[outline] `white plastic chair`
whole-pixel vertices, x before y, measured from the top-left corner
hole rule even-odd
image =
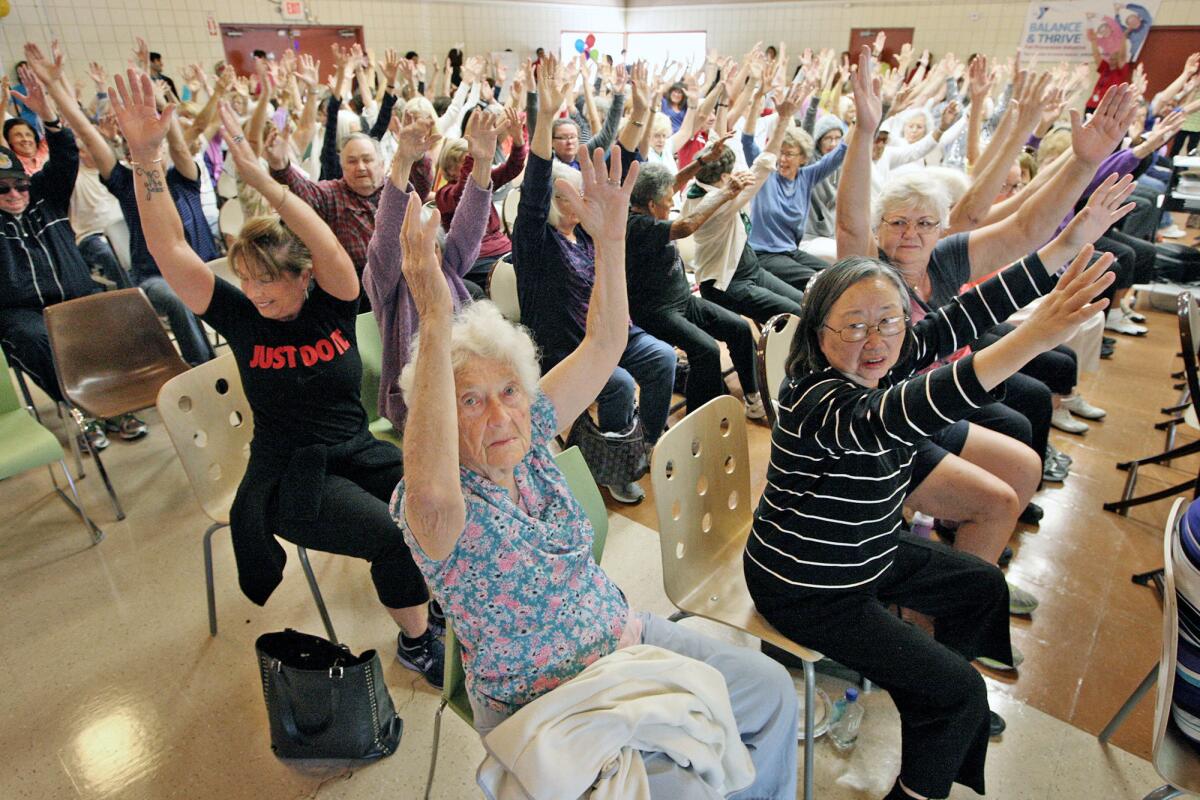
[[[512,322],[519,323],[521,318],[515,270],[509,259],[505,256],[496,262],[490,277],[487,289],[488,296],[498,307],[503,315]]]

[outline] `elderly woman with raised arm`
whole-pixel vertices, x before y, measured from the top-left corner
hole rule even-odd
[[[253,601],[263,605],[281,581],[286,555],[274,538],[278,535],[304,547],[368,559],[378,598],[399,627],[397,657],[405,667],[421,672],[432,685],[441,686],[444,653],[427,611],[428,591],[410,552],[389,516],[386,500],[404,471],[400,450],[371,436],[360,399],[361,363],[356,346],[355,325],[360,286],[352,261],[333,233],[313,209],[276,184],[251,149],[232,109],[225,103],[221,109],[225,135],[239,175],[270,201],[280,216],[249,219],[228,253],[231,267],[240,279],[240,289],[215,276],[187,244],[174,203],[167,196],[159,149],[174,110],[170,105],[158,116],[149,78],[129,73],[129,86],[118,76],[112,103],[133,160],[142,229],[167,281],[188,306],[229,341],[255,422],[249,462],[229,515],[241,589]]]
[[[405,441],[409,467],[393,498],[392,510],[434,594],[446,608],[462,646],[468,691],[477,730],[486,735],[535,699],[568,682],[596,660],[634,644],[654,645],[712,666],[723,674],[740,737],[749,749],[757,777],[733,798],[795,797],[797,707],[794,686],[784,670],[757,653],[716,642],[653,615],[632,610],[621,591],[592,558],[593,528],[572,494],[550,451],[551,440],[591,404],[624,354],[628,337],[628,310],[624,272],[626,211],[638,168],[634,165],[622,186],[620,157],[614,152],[606,169],[600,150],[581,162],[582,195],[570,182],[558,180],[561,202],[595,244],[595,269],[584,337],[575,349],[541,376],[533,342],[525,330],[506,322],[491,302],[476,302],[455,317],[453,298],[436,251],[437,215],[422,223],[411,200],[402,235],[405,277],[420,317],[419,333],[400,381],[409,407]],[[704,797],[695,772],[660,753],[643,754],[653,797]]]

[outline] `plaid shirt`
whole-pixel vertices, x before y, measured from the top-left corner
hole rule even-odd
[[[349,255],[360,277],[366,264],[368,248],[374,229],[374,222],[382,190],[382,186],[369,196],[362,196],[352,190],[343,179],[313,182],[296,166],[290,164],[287,169],[280,171],[271,170],[271,175],[276,181],[286,184],[291,191],[312,207],[329,226]]]

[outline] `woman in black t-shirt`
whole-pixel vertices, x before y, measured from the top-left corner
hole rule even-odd
[[[323,220],[307,205],[272,180],[247,142],[231,109],[222,103],[223,130],[240,177],[272,203],[282,218],[262,217],[247,222],[229,253],[230,265],[241,280],[241,290],[215,276],[186,242],[176,208],[167,192],[160,152],[173,107],[157,113],[149,80],[130,71],[128,89],[119,76],[112,103],[132,155],[142,227],[150,250],[171,287],[194,313],[201,316],[229,341],[255,419],[250,461],[231,510],[231,525],[241,587],[248,598],[262,605],[281,580],[285,557],[275,534],[306,547],[367,559],[380,601],[399,626],[398,659],[440,687],[443,650],[428,619],[428,591],[400,532],[388,514],[387,501],[404,470],[400,450],[371,436],[360,398],[361,362],[356,348],[355,325],[360,286],[351,259]]]

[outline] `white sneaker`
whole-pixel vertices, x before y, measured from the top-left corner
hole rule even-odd
[[[1106,410],[1090,405],[1080,394],[1076,394],[1062,398],[1061,406],[1069,410],[1073,414],[1091,420],[1098,420],[1106,417]]]
[[[1142,336],[1146,334],[1148,329],[1142,326],[1136,324],[1130,320],[1118,309],[1110,309],[1106,315],[1105,330],[1107,330],[1131,336]]]
[[[621,485],[615,484],[606,485],[609,491],[614,500],[621,503],[630,505],[639,503],[644,499],[645,493],[637,482],[630,482]]]
[[[1074,418],[1069,410],[1064,406],[1060,406],[1052,411],[1051,425],[1056,428],[1065,432],[1075,434],[1082,434],[1089,430],[1090,426],[1083,422]]]
[[[1158,230],[1161,237],[1168,238],[1181,238],[1186,236],[1186,231],[1174,223],[1170,227]]]
[[[756,420],[765,419],[767,415],[760,394],[758,393],[750,393],[745,396],[745,411],[747,419]]]
[[[1146,317],[1130,308],[1123,308],[1122,310],[1125,318],[1136,324],[1140,324],[1146,322]]]

